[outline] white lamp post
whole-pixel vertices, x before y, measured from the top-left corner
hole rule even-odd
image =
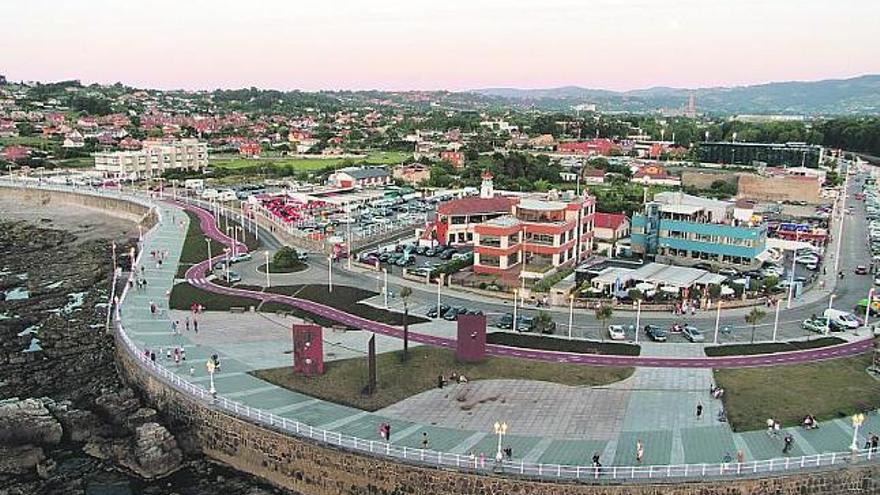
[[[525,277],[521,275],[521,288],[519,293],[520,295],[520,308],[524,308],[525,283]]]
[[[383,267],[382,269],[383,273],[383,289],[384,305],[385,309],[388,309],[388,276],[387,269]]]
[[[865,415],[861,413],[857,413],[851,417],[852,423],[854,429],[852,442],[849,448],[854,452],[859,450],[858,443],[858,433],[860,426],[864,423],[865,419]]]
[[[873,298],[875,290],[873,287],[869,289],[868,294],[866,308],[865,312],[864,325],[867,330],[869,327],[869,320],[870,312],[873,302]],[[857,333],[857,329],[854,329],[854,333]]]
[[[206,367],[209,374],[210,380],[210,389],[209,391],[212,396],[216,396],[216,391],[214,381],[214,375],[216,366],[212,359],[209,358],[206,363]]]
[[[328,255],[328,286],[329,292],[333,292],[332,275],[332,255]]]
[[[516,288],[513,291],[514,298],[513,299],[513,312],[512,331],[516,332],[517,328],[517,296],[518,292]]]
[[[773,336],[772,338],[773,342],[776,342],[778,329],[780,309],[781,305],[781,300],[777,299],[776,304],[775,316],[774,321]]]
[[[717,308],[715,327],[714,334],[714,344],[718,344],[718,339],[720,323],[721,310],[722,302],[720,297],[716,304]]]
[[[211,265],[211,258],[212,260],[211,251],[211,242],[210,238],[206,237],[205,240],[207,244],[207,251],[209,266],[209,272],[213,267],[209,265]]]
[[[574,295],[571,293],[570,298],[568,328],[568,338],[572,340],[573,318],[573,309]]]
[[[830,332],[830,326],[831,318],[829,317],[830,318],[826,318],[826,322],[825,335],[827,336]],[[836,295],[832,293],[829,297],[829,301],[828,310],[832,309],[833,305],[834,297],[835,299]]]
[[[638,344],[639,333],[640,323],[640,317],[642,301],[643,300],[639,299],[637,301],[637,310],[635,328],[635,343]]]
[[[495,422],[494,427],[494,433],[498,436],[498,440],[496,456],[496,462],[501,463],[503,459],[503,454],[501,449],[502,441],[503,436],[507,433],[508,426],[506,422]]]
[[[266,286],[267,288],[271,287],[270,280],[269,252],[268,249],[265,253],[266,265],[265,263],[266,279]]]
[[[229,254],[229,250],[228,248],[224,248],[225,264],[226,282],[229,283],[230,281],[230,267]]]
[[[443,277],[443,274],[439,274],[437,280],[437,319],[440,319],[442,317],[441,312],[441,289]]]

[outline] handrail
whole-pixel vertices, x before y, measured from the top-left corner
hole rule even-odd
[[[482,462],[469,455],[402,446],[380,440],[366,439],[316,427],[237,402],[221,395],[212,394],[203,387],[187,380],[162,365],[148,359],[128,336],[120,317],[120,308],[128,293],[129,284],[126,284],[113,311],[114,328],[125,349],[143,369],[174,389],[211,407],[237,418],[293,436],[341,448],[352,452],[396,460],[428,467],[451,468],[467,472],[508,475],[532,478],[598,483],[649,482],[696,480],[710,478],[748,478],[839,466],[843,467],[865,462],[877,462],[877,452],[867,449],[844,452],[832,452],[754,461],[664,465],[614,466],[597,467],[584,465],[549,464],[510,460]],[[162,213],[149,202],[118,192],[76,190],[95,195],[131,200],[156,210],[160,218]],[[41,188],[71,191],[70,186],[41,186]],[[144,242],[153,236],[155,226],[144,235]],[[140,262],[144,250],[142,246],[137,255],[136,264]]]

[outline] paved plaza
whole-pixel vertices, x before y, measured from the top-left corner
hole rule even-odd
[[[182,230],[167,219],[187,219],[176,207],[162,203],[158,206],[165,220],[145,239],[144,251],[167,250],[170,258],[159,269],[145,256],[142,264],[148,283],[146,290],[130,290],[120,312],[125,330],[141,348],[157,352],[163,364],[206,388],[209,380],[204,362],[213,354],[219,354],[223,369],[214,377],[218,394],[246,405],[319,427],[378,441],[377,426],[384,421],[392,425],[392,444],[420,448],[423,432],[428,434],[431,449],[458,453],[482,452],[491,457],[497,440],[492,433],[492,423],[505,419],[511,427],[504,443],[513,449],[514,459],[544,463],[587,464],[594,451],[601,454],[604,465],[634,465],[636,441],[645,444],[645,464],[720,462],[725,454],[742,450],[748,460],[781,457],[782,440],[761,431],[734,434],[727,424],[715,420],[720,404],[708,396],[712,378],[711,369],[639,368],[631,378],[605,387],[585,388],[530,381],[490,380],[425,392],[373,413],[327,402],[278,387],[249,375],[248,371],[291,364],[289,328],[294,318],[247,312],[243,314],[207,313],[198,315],[200,332],[182,330],[179,336],[171,332],[172,320],[183,321],[189,313],[169,311],[167,305],[183,241]],[[783,429],[796,438],[794,454],[847,450],[853,430],[846,420],[825,422],[819,430]],[[363,355],[370,332],[334,332],[325,330],[327,360]],[[176,345],[186,348],[187,361],[178,365],[162,358],[160,351]],[[421,324],[418,330],[451,337],[452,324]],[[379,352],[399,348],[399,340],[377,335]],[[647,356],[683,350],[668,345],[644,347]],[[880,417],[871,414],[863,431],[880,431]],[[151,300],[161,308],[155,317],[148,309]],[[703,419],[696,419],[696,404],[704,405]],[[689,351],[700,347],[683,345]]]

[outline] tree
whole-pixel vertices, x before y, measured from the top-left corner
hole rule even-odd
[[[601,337],[604,341],[604,336],[607,330],[607,323],[611,318],[613,314],[613,310],[611,306],[603,304],[596,308],[595,313],[596,318],[602,322],[602,328]]]
[[[301,264],[299,257],[299,254],[295,248],[288,246],[283,246],[273,255],[273,263],[276,268],[283,269],[294,268]]]
[[[778,276],[770,275],[765,278],[763,282],[765,292],[769,294],[774,291],[778,284],[779,280]]]
[[[744,318],[747,324],[751,325],[751,335],[750,342],[754,343],[756,325],[766,316],[765,312],[757,308],[753,308],[750,312],[746,314]]]
[[[534,327],[538,332],[542,333],[546,333],[546,330],[553,327],[553,322],[552,318],[549,313],[540,310],[534,319]]]
[[[412,289],[408,286],[403,286],[400,290],[399,295],[404,305],[403,337],[403,361],[408,361],[408,300],[412,293]]]

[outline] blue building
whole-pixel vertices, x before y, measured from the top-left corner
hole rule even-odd
[[[689,266],[701,264],[716,267],[733,267],[740,271],[758,268],[767,256],[766,249],[767,230],[765,225],[755,225],[734,219],[734,202],[707,199],[678,192],[663,192],[656,195],[653,201],[645,205],[645,212],[633,216],[631,238],[633,253],[661,263]]]

